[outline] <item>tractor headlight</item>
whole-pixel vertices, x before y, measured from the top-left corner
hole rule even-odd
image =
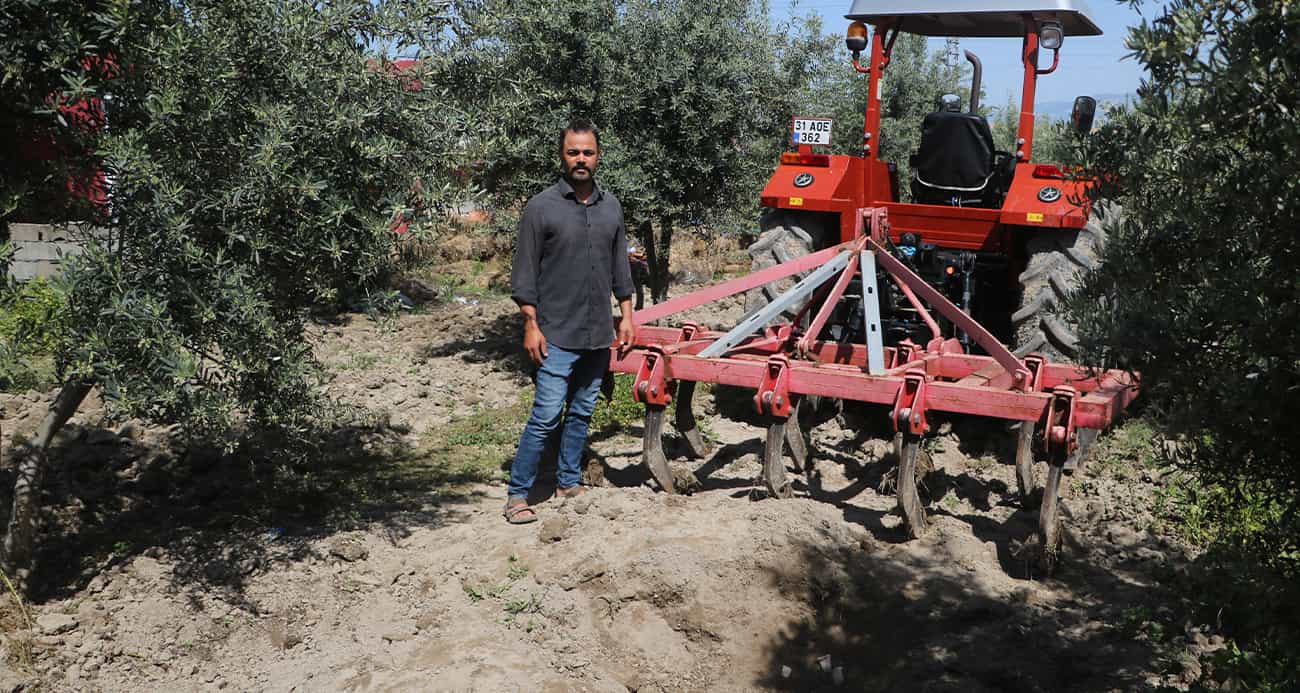
[[[867,48],[867,28],[865,24],[860,21],[855,21],[848,27],[846,38],[846,45],[849,50],[855,54],[862,52]]]
[[[1040,46],[1049,50],[1057,50],[1061,47],[1063,40],[1063,30],[1060,22],[1051,21],[1043,23],[1040,27],[1039,36]]]

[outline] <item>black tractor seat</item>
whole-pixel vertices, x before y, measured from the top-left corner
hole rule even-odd
[[[995,208],[1000,207],[1008,179],[1006,172],[1015,170],[1006,164],[1011,156],[995,150],[990,128],[985,118],[975,114],[951,111],[939,111],[926,115],[922,125],[922,135],[919,149],[910,159],[914,174],[911,186],[914,203]]]

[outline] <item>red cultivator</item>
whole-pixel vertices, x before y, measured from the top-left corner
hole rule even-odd
[[[1015,463],[1021,492],[1026,498],[1034,487],[1033,466],[1036,451],[1049,463],[1039,522],[1049,569],[1058,543],[1058,503],[1061,476],[1080,439],[1111,424],[1138,392],[1132,376],[1120,371],[1099,372],[1049,362],[1037,354],[1018,359],[987,331],[888,252],[888,223],[885,208],[868,208],[859,212],[854,240],[636,312],[637,344],[625,353],[611,352],[611,371],[635,375],[634,396],[647,407],[643,460],[664,492],[676,490],[661,444],[665,407],[677,396],[675,425],[697,457],[707,454],[706,447],[696,428],[690,402],[697,381],[754,389],[754,407],[769,420],[763,462],[763,481],[772,497],[790,496],[784,457],[787,449],[798,470],[808,468],[808,454],[796,414],[802,398],[812,395],[888,406],[895,433],[895,448],[898,454],[897,497],[910,537],[920,537],[927,523],[916,485],[917,451],[929,428],[928,412],[948,412],[1022,421]],[[708,331],[691,322],[677,327],[648,326],[667,316],[805,272],[807,276],[765,307],[745,317],[738,326],[728,332]],[[924,347],[906,339],[893,347],[882,345],[877,277],[892,279],[931,330],[933,337]],[[860,282],[864,344],[817,339],[853,281]],[[957,339],[943,337],[929,310],[937,311],[989,355],[967,355]]]

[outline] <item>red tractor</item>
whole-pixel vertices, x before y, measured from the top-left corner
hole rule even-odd
[[[852,20],[846,39],[856,69],[870,80],[860,156],[814,154],[813,144],[828,144],[829,123],[819,118],[795,118],[794,139],[799,151],[785,153],[760,198],[765,209],[761,235],[750,248],[756,270],[854,238],[857,211],[863,208],[885,208],[891,223],[890,239],[911,268],[1021,356],[1037,351],[1055,360],[1073,360],[1078,353],[1074,328],[1061,316],[1062,299],[1077,285],[1079,273],[1094,266],[1105,238],[1086,198],[1086,184],[1067,177],[1058,165],[1034,162],[1035,91],[1038,78],[1056,71],[1064,37],[1101,35],[1081,0],[1006,0],[991,4],[947,0],[855,0],[847,18]],[[924,119],[919,150],[911,157],[911,181],[900,181],[897,165],[879,159],[881,132],[880,84],[890,63],[891,48],[900,31],[932,37],[1020,37],[1023,87],[1015,151],[996,151],[988,122],[978,112],[981,66],[974,53],[965,52],[974,67],[969,110],[961,111],[953,95]],[[910,339],[923,344],[929,331],[903,296],[893,291],[881,296],[882,327],[887,345]],[[1090,129],[1097,102],[1087,96],[1076,99],[1072,125],[1084,134]],[[772,284],[750,293],[748,309],[769,302],[784,286]],[[970,348],[972,340],[961,330],[945,320],[940,328]],[[854,320],[831,320],[831,330],[853,329]],[[1050,67],[1040,69],[1040,51],[1052,51]],[[909,187],[912,202],[903,202],[900,187]]]

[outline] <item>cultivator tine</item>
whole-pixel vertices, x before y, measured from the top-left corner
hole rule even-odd
[[[1032,445],[1036,426],[1035,422],[1029,421],[1022,421],[1020,425],[1015,460],[1015,469],[1017,485],[1022,504],[1027,503],[1036,486]]]
[[[643,461],[653,477],[663,491],[670,494],[676,493],[673,477],[662,447],[662,435],[665,406],[649,404],[646,407],[646,414],[643,438]]]
[[[770,495],[775,498],[788,498],[792,495],[791,486],[786,474],[785,466],[784,451],[786,439],[787,417],[770,417],[763,454],[763,468],[762,475],[764,484]]]
[[[686,441],[691,455],[694,459],[701,459],[707,456],[711,451],[711,447],[703,438],[698,428],[693,411],[692,401],[696,385],[695,381],[684,380],[679,382],[677,391],[675,417],[674,422],[676,428]]]
[[[1052,389],[1052,397],[1045,417],[1043,442],[1047,452],[1048,469],[1039,516],[1039,536],[1041,543],[1040,568],[1047,577],[1053,573],[1057,564],[1060,550],[1060,520],[1061,480],[1067,461],[1077,449],[1077,440],[1074,422],[1074,409],[1078,400],[1078,392],[1070,386],[1059,386]]]
[[[896,493],[899,507],[905,523],[908,537],[912,539],[920,538],[926,532],[927,526],[925,511],[919,496],[917,484],[917,459],[920,449],[921,437],[902,430],[895,437],[894,445],[899,459],[899,464],[896,483]]]
[[[799,408],[803,398],[794,398],[791,412],[786,422],[784,436],[788,452],[793,462],[796,471],[803,472],[808,471],[809,455],[807,446],[799,420]]]
[[[1039,528],[1041,544],[1040,568],[1049,577],[1054,571],[1060,551],[1060,520],[1059,515],[1061,478],[1063,473],[1063,465],[1049,461],[1048,472],[1045,480],[1043,497],[1039,515]]]

